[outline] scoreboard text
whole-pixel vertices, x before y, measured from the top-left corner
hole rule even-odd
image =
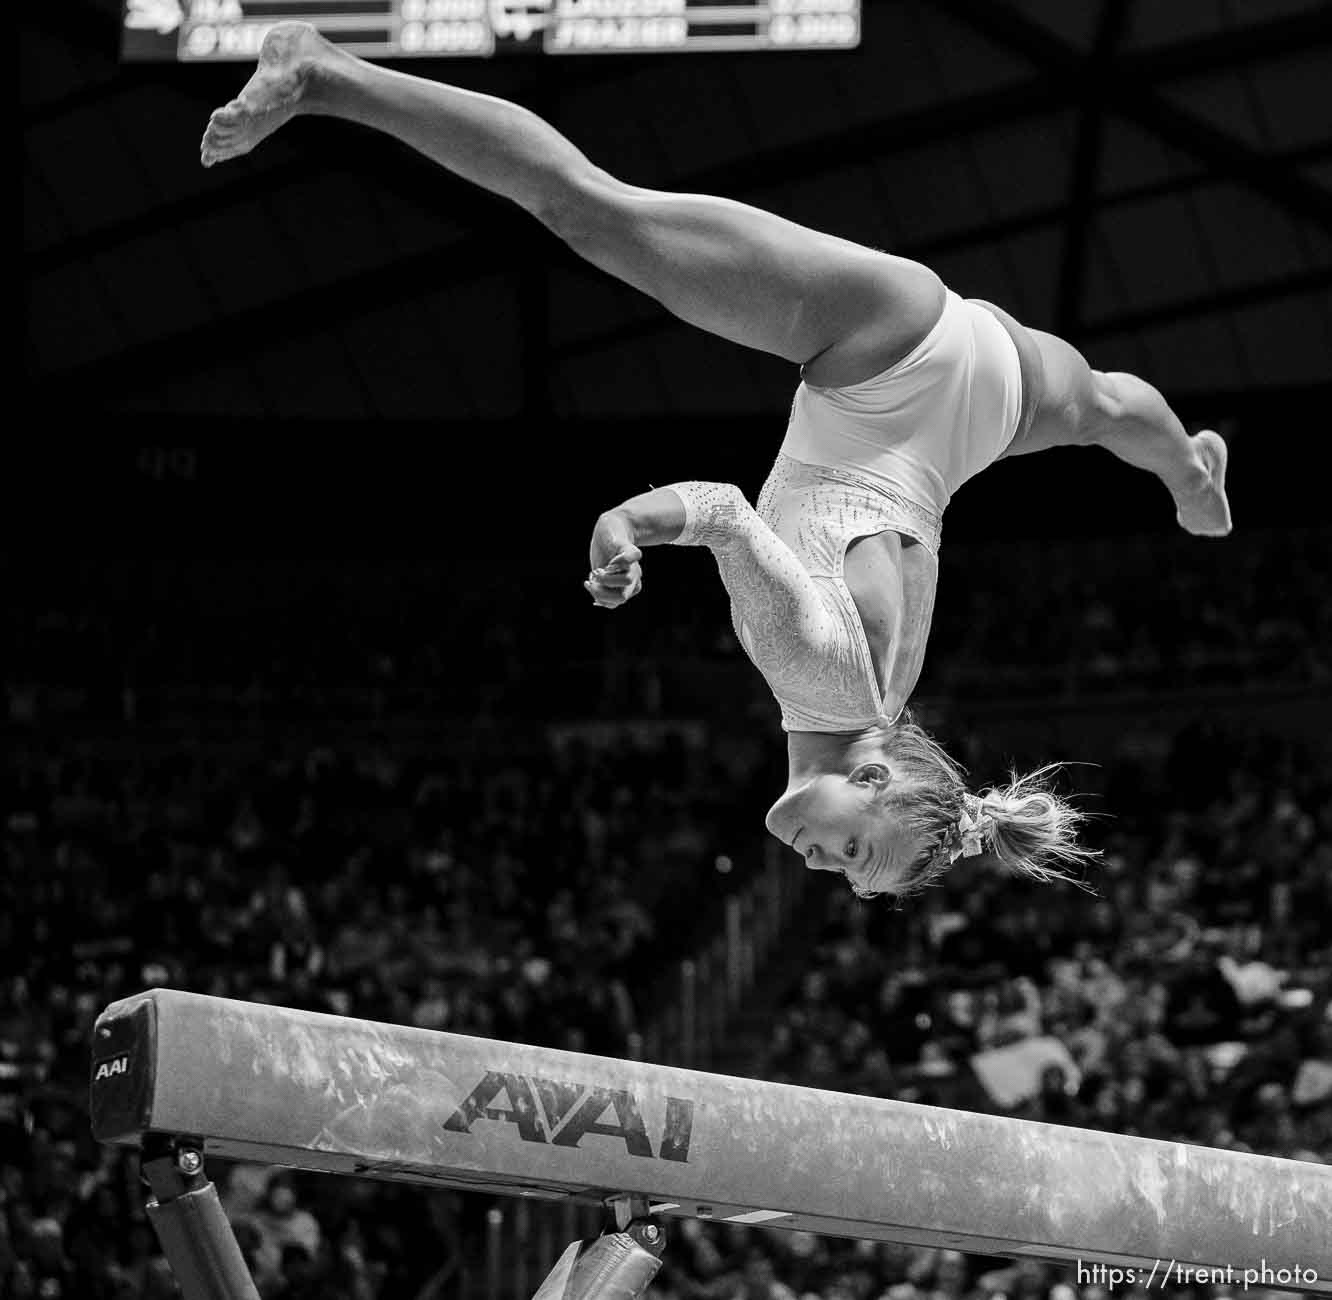
[[[501,54],[566,54],[838,49],[856,48],[860,41],[861,0],[126,0],[121,53],[126,62],[254,60],[267,29],[280,20],[300,19],[313,23],[326,37],[361,57],[490,57]]]

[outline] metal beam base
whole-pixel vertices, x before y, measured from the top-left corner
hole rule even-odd
[[[200,1148],[191,1141],[158,1135],[145,1140],[142,1165],[143,1179],[153,1193],[146,1209],[184,1300],[261,1300],[212,1181],[207,1178]],[[666,1235],[648,1215],[647,1198],[626,1194],[607,1199],[607,1230],[596,1240],[571,1242],[532,1300],[640,1300],[659,1268]]]
[[[575,1241],[568,1246],[535,1294],[532,1300],[639,1300],[661,1266],[665,1237],[661,1228],[646,1215],[646,1198],[625,1195],[610,1198],[607,1203],[609,1221],[607,1231],[591,1242]]]
[[[259,1300],[259,1296],[213,1183],[205,1176],[202,1153],[196,1146],[162,1137],[144,1141],[143,1176],[153,1194],[146,1209],[185,1300]]]

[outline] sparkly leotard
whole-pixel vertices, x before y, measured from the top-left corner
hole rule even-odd
[[[860,616],[842,574],[846,549],[853,538],[884,531],[884,503],[862,485],[828,481],[824,472],[783,458],[776,464],[760,499],[762,515],[751,507],[737,486],[722,483],[684,482],[669,485],[684,502],[686,525],[675,544],[707,546],[713,552],[731,601],[732,622],[743,649],[765,678],[781,709],[784,731],[857,731],[885,716],[877,674]]]
[[[854,539],[894,530],[938,554],[943,511],[956,487],[1000,456],[1017,431],[1022,409],[1022,381],[1017,347],[993,313],[950,292],[938,323],[910,354],[881,374],[855,385],[830,390],[802,383],[797,391],[785,442],[754,509],[731,483],[684,482],[670,485],[684,503],[686,524],[675,544],[708,546],[713,552],[729,595],[736,635],[780,704],[783,730],[829,732],[861,730],[878,721],[895,721],[905,700],[885,700],[863,624],[843,575],[847,548]]]

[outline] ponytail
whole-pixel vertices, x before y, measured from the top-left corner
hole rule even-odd
[[[1011,771],[1009,784],[988,789],[977,800],[982,823],[989,823],[981,845],[1013,873],[1044,883],[1064,881],[1090,891],[1080,871],[1101,855],[1079,843],[1078,830],[1088,817],[1051,789],[1052,778],[1060,769],[1060,764],[1050,764],[1020,778]]]
[[[1092,893],[1092,888],[1083,878],[1083,870],[1101,854],[1078,843],[1078,830],[1089,818],[1053,790],[1053,781],[1064,765],[1051,763],[1021,778],[1011,771],[1009,782],[974,795],[966,790],[963,769],[908,714],[895,726],[885,746],[907,779],[885,796],[882,809],[916,838],[917,851],[904,880],[893,891],[899,899],[915,894],[939,880],[958,858],[988,853],[1013,874],[1045,883],[1063,881]]]

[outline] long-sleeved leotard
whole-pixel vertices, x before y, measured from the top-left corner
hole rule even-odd
[[[1012,337],[992,312],[949,291],[936,325],[906,357],[864,382],[835,390],[799,385],[781,452],[753,510],[734,485],[692,482],[672,485],[685,503],[687,523],[679,544],[707,545],[714,552],[731,600],[737,636],[781,704],[783,727],[789,731],[849,731],[897,718],[918,673],[933,600],[921,594],[905,615],[904,646],[893,648],[886,693],[881,687],[860,616],[844,579],[846,549],[853,540],[891,530],[921,545],[932,558],[939,550],[943,512],[956,489],[1001,454],[1018,431],[1024,409],[1021,358]]]
[[[743,649],[765,678],[781,708],[785,731],[844,731],[862,728],[885,716],[873,661],[859,614],[841,573],[846,548],[852,538],[883,530],[882,510],[866,509],[853,492],[840,492],[840,509],[811,498],[811,491],[829,488],[825,473],[780,457],[764,491],[762,517],[733,484],[690,481],[670,485],[684,503],[686,523],[675,544],[706,546],[712,551],[730,598],[733,624]]]

